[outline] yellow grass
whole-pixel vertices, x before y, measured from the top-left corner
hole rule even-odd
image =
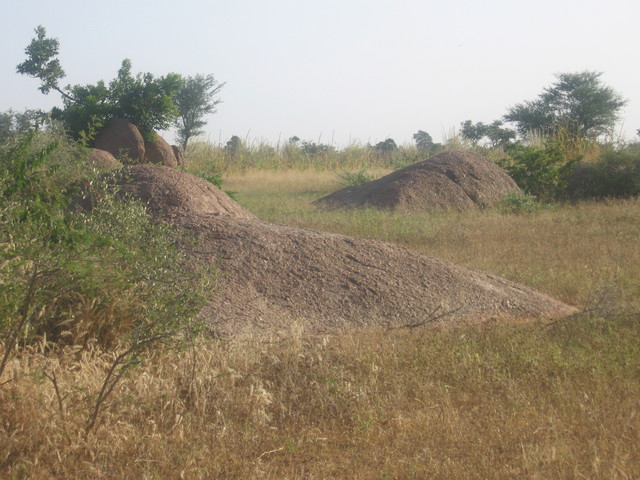
[[[240,478],[273,479],[340,478],[352,479],[423,478],[592,478],[613,479],[636,478],[640,475],[640,381],[637,319],[612,321],[587,319],[567,324],[522,326],[464,327],[439,331],[387,332],[371,331],[336,337],[300,338],[294,330],[288,339],[264,343],[249,339],[205,343],[181,354],[159,352],[120,385],[94,433],[85,441],[81,432],[100,379],[110,359],[96,351],[78,359],[68,352],[57,357],[22,354],[11,367],[15,379],[0,389],[0,473],[3,478],[121,479],[126,478]],[[52,383],[41,374],[55,375],[63,399],[61,411]]]
[[[97,426],[85,440],[82,433],[95,398],[114,353],[93,348],[49,353],[21,350],[0,380],[0,479],[327,479],[489,479],[640,479],[640,320],[637,311],[640,288],[640,200],[558,207],[523,217],[492,212],[448,215],[399,215],[386,212],[329,212],[310,207],[310,201],[337,188],[338,178],[330,172],[248,172],[226,178],[224,188],[237,191],[238,200],[264,219],[391,241],[460,263],[496,272],[582,305],[598,285],[615,285],[627,315],[605,311],[552,323],[462,325],[405,331],[363,330],[338,336],[304,337],[294,325],[289,336],[272,340],[241,338],[223,340],[205,339],[181,352],[157,350],[121,382],[107,402]]]

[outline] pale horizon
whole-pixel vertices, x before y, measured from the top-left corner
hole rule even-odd
[[[555,74],[588,70],[603,72],[602,80],[628,100],[615,134],[632,141],[640,127],[640,66],[636,63],[638,38],[635,23],[640,14],[638,2],[615,0],[609,2],[544,0],[534,5],[504,0],[434,4],[416,0],[329,0],[323,3],[286,0],[263,2],[255,0],[206,2],[202,0],[186,0],[178,4],[166,1],[112,1],[108,9],[103,5],[70,0],[53,3],[42,0],[27,0],[0,6],[0,11],[7,24],[2,31],[0,110],[48,109],[63,103],[55,91],[46,96],[38,92],[39,81],[16,74],[16,65],[25,59],[24,51],[39,24],[60,41],[60,60],[67,75],[60,85],[93,83],[114,78],[123,59],[131,59],[134,73],[147,71],[159,76],[173,71],[183,75],[212,74],[224,85],[217,114],[209,116],[204,139],[223,144],[232,136],[275,145],[295,136],[303,140],[343,147],[352,144],[375,144],[391,137],[399,145],[413,143],[413,134],[422,129],[440,143],[466,120],[489,123],[502,117],[510,106],[534,98],[555,81]]]

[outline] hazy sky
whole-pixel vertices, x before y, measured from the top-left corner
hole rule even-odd
[[[541,0],[532,3],[515,0],[442,0],[438,2],[411,0],[180,0],[111,0],[105,3],[83,0],[0,0],[0,42],[0,109],[49,108],[62,102],[56,92],[45,96],[38,91],[39,81],[15,74],[15,66],[24,60],[24,51],[39,24],[60,41],[60,59],[67,75],[62,84],[83,84],[113,79],[124,57],[132,60],[133,72],[210,74],[225,84],[217,114],[210,117],[206,132],[211,142],[225,142],[233,135],[274,143],[295,135],[303,139],[343,146],[353,141],[376,143],[390,137],[400,144],[411,142],[414,132],[426,130],[439,142],[464,120],[490,122],[502,116],[510,105],[535,98],[561,72],[592,70],[604,72],[602,79],[629,100],[619,130],[631,139],[640,125],[640,30],[640,2],[636,0]]]

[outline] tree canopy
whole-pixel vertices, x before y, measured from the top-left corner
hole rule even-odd
[[[602,72],[585,71],[576,73],[561,73],[557,75],[557,81],[542,92],[537,99],[518,104],[510,108],[504,119],[509,122],[515,123],[518,131],[524,137],[533,131],[541,131],[545,133],[551,133],[559,128],[566,128],[572,133],[594,138],[611,131],[619,117],[620,110],[627,102],[614,90],[602,82],[601,78]]]
[[[461,133],[464,138],[470,141],[475,145],[477,145],[486,138],[493,149],[498,146],[507,144],[516,137],[516,132],[510,129],[503,127],[503,121],[497,120],[489,124],[485,124],[481,121],[474,124],[471,120],[467,120],[461,123]]]
[[[220,101],[214,98],[222,86],[216,82],[212,75],[182,78],[177,72],[158,77],[148,73],[132,74],[132,62],[128,59],[124,59],[115,79],[107,84],[101,80],[93,84],[60,87],[60,81],[66,76],[58,58],[59,40],[48,38],[44,27],[38,26],[35,30],[36,35],[25,50],[27,58],[17,66],[17,72],[41,80],[40,92],[47,94],[53,89],[63,96],[63,108],[53,108],[52,116],[63,121],[70,133],[75,137],[81,137],[90,133],[111,118],[124,118],[137,126],[145,138],[152,139],[156,130],[164,130],[173,126],[178,116],[183,120],[179,125],[178,135],[185,145],[189,137],[200,132],[205,123],[201,118],[207,113],[212,113]]]
[[[173,100],[178,110],[178,115],[176,119],[176,124],[178,136],[178,141],[185,152],[189,139],[203,133],[202,127],[206,126],[206,121],[203,120],[204,116],[208,114],[215,113],[216,107],[221,101],[217,96],[225,83],[220,84],[213,75],[198,75],[183,78],[182,82],[180,87],[174,96]]]
[[[420,130],[414,134],[413,138],[416,144],[418,151],[422,153],[426,153],[430,152],[434,149],[435,145],[432,138],[430,134],[422,130]]]

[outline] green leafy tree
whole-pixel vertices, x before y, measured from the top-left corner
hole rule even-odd
[[[174,96],[173,100],[178,110],[178,114],[176,121],[178,140],[183,150],[186,151],[189,139],[203,133],[202,127],[206,125],[204,118],[207,114],[215,113],[216,107],[221,101],[218,97],[219,92],[223,88],[224,83],[220,84],[213,75],[198,75],[183,78],[180,87]]]
[[[41,85],[39,89],[43,94],[47,94],[52,90],[58,91],[62,95],[70,100],[74,99],[59,86],[59,81],[66,75],[57,56],[59,52],[59,40],[46,37],[46,29],[42,26],[38,26],[35,30],[36,36],[30,43],[24,51],[27,55],[27,59],[17,66],[17,72],[41,80]]]
[[[413,137],[417,148],[420,153],[429,153],[433,151],[435,147],[435,144],[430,134],[422,130],[420,130],[413,135]]]
[[[377,153],[384,156],[390,155],[398,149],[396,142],[391,138],[387,138],[387,139],[378,143],[373,147],[376,152]]]
[[[473,123],[470,119],[461,123],[461,135],[475,146],[484,140],[488,141],[491,148],[507,144],[516,138],[516,132],[510,129],[503,127],[503,121],[497,120],[488,125],[481,122]]]
[[[131,73],[131,61],[125,58],[116,78],[109,84],[109,99],[112,106],[112,116],[126,119],[140,128],[142,135],[150,135],[155,130],[164,130],[170,127],[178,114],[178,109],[173,100],[182,83],[182,77],[176,73],[170,73],[164,76],[156,77],[150,73],[140,73],[134,77]]]
[[[63,96],[63,108],[54,108],[52,114],[54,118],[62,120],[75,138],[82,137],[82,133],[94,130],[111,118],[118,117],[129,120],[138,127],[145,138],[153,139],[154,131],[169,128],[178,114],[178,110],[172,99],[182,84],[181,76],[173,72],[159,78],[149,73],[141,73],[134,77],[131,72],[131,61],[127,59],[123,61],[116,78],[108,84],[100,80],[95,84],[69,86],[62,88],[59,83],[66,75],[58,60],[59,44],[57,39],[48,38],[44,27],[40,26],[35,29],[36,36],[25,50],[27,59],[17,66],[17,72],[41,80],[40,92],[47,94],[53,89]]]
[[[40,110],[30,110],[28,109],[23,112],[16,112],[10,109],[4,112],[0,112],[0,142],[4,142],[11,138],[13,138],[17,135],[25,134],[31,131],[36,130],[48,120],[48,115]]]
[[[511,108],[504,117],[506,121],[515,123],[519,134],[526,136],[533,131],[539,131],[545,133],[552,133],[560,128],[565,128],[574,134],[581,134],[590,138],[595,138],[603,134],[609,133],[619,118],[619,112],[627,102],[615,91],[603,83],[601,79],[602,72],[585,71],[576,73],[562,73],[557,75],[557,81],[541,93],[536,100],[520,103]]]

